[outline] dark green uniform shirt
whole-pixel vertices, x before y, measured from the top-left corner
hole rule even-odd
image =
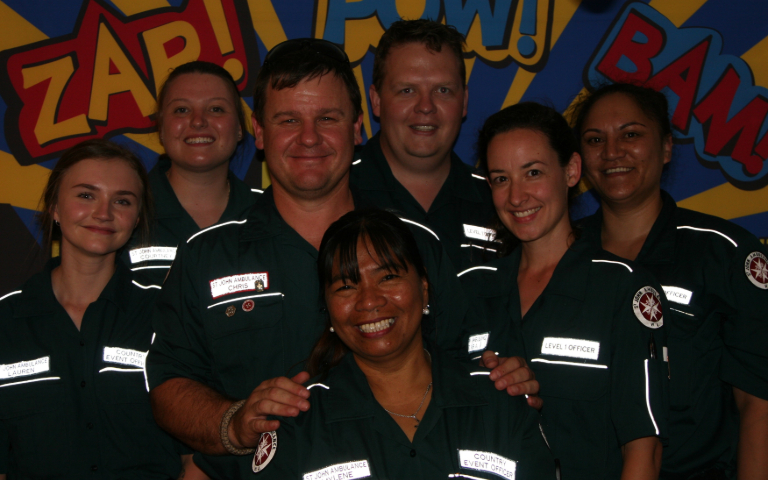
[[[495,216],[490,190],[485,179],[452,152],[450,173],[427,213],[410,193],[393,175],[380,146],[378,134],[368,141],[353,164],[350,180],[353,186],[360,190],[364,201],[379,208],[398,211],[407,218],[426,225],[438,235],[455,267],[459,271],[495,258],[496,244],[488,239],[489,234],[494,236],[496,232],[489,228]]]
[[[254,475],[251,463],[243,465],[244,471],[217,471],[214,478],[252,478],[296,480],[323,480],[347,478],[443,480],[452,477],[478,479],[555,479],[555,464],[539,429],[537,412],[528,406],[523,397],[510,397],[504,392],[497,392],[487,377],[488,371],[468,364],[463,364],[432,348],[433,395],[412,442],[376,400],[351,353],[324,378],[309,381],[311,409],[295,418],[279,418],[281,426],[276,432],[277,445],[273,452],[263,448],[247,459],[257,458],[262,471]],[[270,433],[261,437],[265,444],[273,439]]]
[[[601,250],[582,240],[577,240],[559,262],[548,285],[522,318],[517,279],[521,254],[520,247],[508,256],[463,274],[461,283],[478,298],[477,313],[488,319],[489,330],[469,338],[469,350],[478,350],[489,333],[488,346],[502,356],[521,355],[527,360],[541,386],[540,395],[544,401],[542,423],[554,456],[560,460],[563,479],[618,479],[623,465],[620,446],[637,438],[665,435],[666,417],[666,368],[662,358],[665,333],[662,327],[667,311],[661,288],[647,273],[633,264]]]
[[[231,398],[244,399],[264,380],[284,375],[290,376],[303,370],[305,361],[326,324],[326,313],[321,307],[316,265],[318,252],[282,219],[274,203],[272,192],[268,188],[244,220],[232,222],[201,232],[182,245],[156,304],[153,323],[157,336],[148,358],[148,372],[150,388],[172,378],[181,377],[196,380]],[[437,240],[422,228],[411,226],[431,281],[430,316],[437,329],[436,336],[440,345],[458,348],[467,307],[453,268]],[[196,456],[196,462],[204,471],[216,464],[237,461],[251,461],[240,457]]]
[[[118,261],[117,270],[96,301],[88,306],[79,331],[53,294],[50,272],[60,263],[58,258],[49,262],[45,269],[26,282],[21,290],[5,297],[0,303],[0,473],[7,473],[9,479],[126,479],[167,479],[177,477],[181,468],[179,446],[155,424],[149,402],[143,366],[152,338],[150,311],[157,289],[144,289],[132,283],[131,272]]]
[[[768,271],[766,267],[767,250],[754,236],[735,224],[716,217],[677,207],[671,196],[662,191],[663,207],[635,261],[653,273],[663,286],[671,307],[671,317],[668,323],[670,386],[670,416],[669,447],[665,448],[662,466],[662,478],[684,478],[691,474],[713,467],[725,471],[729,478],[735,478],[735,468],[739,418],[733,400],[732,385],[759,398],[768,399]],[[584,220],[585,233],[599,246],[602,216],[600,212]]]
[[[161,285],[175,256],[178,245],[200,230],[197,224],[181,205],[172,188],[166,175],[171,165],[170,159],[163,154],[149,174],[149,181],[154,203],[155,218],[150,230],[150,244],[142,247],[136,234],[131,240],[121,256],[123,260],[135,273],[134,277],[141,283]],[[243,219],[258,197],[260,190],[253,190],[235,176],[233,172],[229,170],[228,177],[230,189],[228,205],[217,223]]]

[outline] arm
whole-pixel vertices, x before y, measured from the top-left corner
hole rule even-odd
[[[214,455],[224,455],[228,453],[222,444],[219,431],[222,418],[233,402],[212,389],[194,380],[183,378],[175,378],[166,381],[151,390],[150,397],[154,415],[158,425],[199,452]],[[309,410],[309,391],[300,384],[308,380],[308,374],[303,372],[290,379],[282,377],[262,382],[250,395],[246,403],[233,417],[229,426],[229,440],[237,448],[254,448],[261,433],[279,428],[279,420],[266,421],[266,415],[285,416],[297,416],[300,411]]]
[[[740,416],[740,432],[738,448],[738,479],[743,480],[768,479],[768,458],[765,454],[768,449],[768,401],[749,394],[738,388],[733,387],[734,395]]]
[[[622,453],[624,462],[622,471],[621,480],[654,480],[658,479],[661,464],[662,454],[662,444],[658,437],[644,437],[629,442],[622,446]]]
[[[497,390],[501,390],[506,389],[508,395],[513,396],[526,395],[529,407],[530,406],[540,411],[543,405],[543,400],[537,396],[540,388],[539,384],[533,372],[527,365],[526,361],[520,357],[499,357],[492,351],[489,350],[484,352],[481,360],[481,365],[487,368],[491,368],[490,380],[493,381]]]

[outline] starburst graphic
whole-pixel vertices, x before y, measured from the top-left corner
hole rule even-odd
[[[643,315],[651,321],[654,322],[656,321],[656,317],[660,314],[659,303],[651,294],[646,294],[644,300],[641,304],[643,308]]]
[[[256,454],[257,463],[261,463],[269,454],[269,451],[272,445],[272,441],[270,436],[263,434],[259,443]]]
[[[768,282],[768,265],[758,257],[753,263],[751,270],[755,279],[763,283]]]

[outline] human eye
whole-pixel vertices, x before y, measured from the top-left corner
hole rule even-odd
[[[188,112],[188,111],[187,107],[181,106],[177,107],[173,110],[173,113],[178,114],[183,114]]]
[[[527,173],[528,176],[531,177],[535,177],[539,176],[543,173],[541,170],[537,169],[530,169]]]
[[[221,106],[212,106],[211,109],[212,112],[219,113],[224,113],[226,110]]]
[[[132,201],[130,199],[126,198],[120,198],[122,199],[117,199],[115,203],[116,203],[119,205],[125,206],[129,206],[132,205]]]
[[[493,185],[500,185],[506,182],[508,179],[506,176],[502,175],[491,175],[490,178],[490,183]]]
[[[597,145],[603,142],[603,141],[600,137],[596,136],[588,136],[584,138],[584,142],[588,145]]]
[[[77,196],[80,198],[88,199],[92,199],[93,197],[92,193],[87,191],[83,191],[85,192],[80,192]]]
[[[437,91],[442,94],[448,94],[452,92],[451,88],[444,86],[437,88]]]

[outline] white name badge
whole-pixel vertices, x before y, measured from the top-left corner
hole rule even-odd
[[[12,364],[0,365],[0,379],[6,379],[34,375],[40,373],[50,371],[50,356],[46,356],[37,359],[19,362]]]
[[[496,236],[496,231],[493,229],[476,226],[465,224],[463,224],[464,232],[465,236],[469,238],[477,239],[485,241],[494,241]]]
[[[109,363],[119,364],[133,366],[144,369],[146,357],[148,353],[131,349],[115,347],[106,347],[105,345],[103,355],[103,361]]]
[[[551,337],[545,337],[542,344],[541,353],[545,354],[594,360],[598,359],[600,345],[599,342],[578,339]]]
[[[268,288],[268,275],[265,271],[264,273],[248,273],[224,277],[210,281],[212,298],[217,298],[224,295],[246,291],[262,291]]]
[[[489,332],[481,334],[474,335],[469,337],[468,344],[468,353],[476,352],[477,351],[481,351],[485,349],[488,343],[489,337]]]
[[[662,286],[664,292],[667,299],[672,302],[688,305],[691,300],[693,292],[679,287],[671,286]]]
[[[148,247],[146,248],[142,248],[130,250],[129,253],[132,264],[148,261],[156,261],[158,260],[173,261],[176,255],[176,247]]]
[[[459,450],[459,466],[463,468],[487,472],[509,480],[515,480],[516,462],[496,454],[490,452],[486,452],[469,450]]]
[[[313,472],[307,473],[303,475],[303,480],[321,480],[356,479],[370,477],[371,475],[369,465],[367,460],[361,460],[333,465]]]

